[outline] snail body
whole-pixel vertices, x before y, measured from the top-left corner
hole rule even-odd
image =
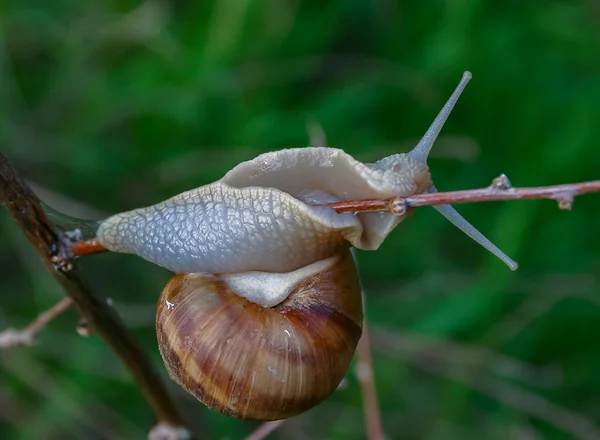
[[[370,164],[361,163],[340,149],[321,147],[292,148],[264,154],[236,166],[218,181],[180,194],[153,206],[117,214],[101,222],[96,240],[108,250],[134,254],[176,273],[164,288],[158,302],[156,323],[159,348],[169,375],[187,391],[211,408],[233,417],[260,420],[275,420],[293,416],[309,409],[325,399],[336,389],[349,366],[361,334],[363,313],[360,284],[350,249],[377,250],[390,233],[405,217],[386,212],[375,213],[341,214],[321,205],[339,201],[407,196],[435,190],[426,160],[433,143],[470,77],[467,73],[419,144],[410,152],[390,156]],[[435,208],[467,234],[509,264],[514,263],[447,204]]]
[[[191,273],[201,271],[213,273],[236,273],[248,271],[287,272],[331,256],[341,248],[351,245],[364,250],[375,250],[403,218],[389,213],[337,214],[331,209],[313,205],[331,202],[369,198],[388,198],[397,195],[407,196],[427,190],[432,185],[427,165],[412,159],[408,154],[396,154],[373,164],[363,164],[340,149],[322,147],[291,148],[264,154],[238,165],[218,181],[178,195],[151,207],[138,209],[113,216],[102,222],[97,233],[99,242],[112,251],[133,253],[177,273]]]

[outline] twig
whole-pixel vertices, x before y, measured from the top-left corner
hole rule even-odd
[[[503,201],[529,199],[556,199],[560,209],[571,209],[575,197],[587,193],[600,192],[600,180],[586,182],[540,187],[514,188],[506,176],[502,174],[493,180],[491,185],[486,188],[446,192],[427,193],[406,197],[394,197],[387,199],[367,199],[336,202],[323,205],[334,210],[339,213],[352,213],[388,211],[398,215],[406,215],[409,209],[413,208],[446,204],[456,204],[495,201]],[[72,243],[71,252],[77,256],[81,256],[108,251],[95,239]]]
[[[18,346],[29,346],[34,344],[36,334],[48,324],[52,320],[65,311],[72,305],[72,301],[70,297],[66,297],[46,311],[42,313],[31,322],[28,326],[21,330],[18,330],[9,328],[0,333],[0,349],[17,347]]]
[[[81,275],[75,270],[69,249],[69,243],[54,227],[48,220],[39,200],[32,191],[18,176],[10,162],[0,152],[0,203],[4,206],[36,250],[47,268],[59,283],[96,332],[109,344],[134,377],[158,419],[159,423],[184,428],[186,436],[190,435],[180,414],[170,394],[149,360],[137,344],[127,329],[108,305],[95,297]]]
[[[361,389],[363,398],[363,404],[367,428],[367,436],[368,440],[383,440],[384,436],[382,427],[381,418],[373,372],[373,367],[369,333],[365,322],[363,326],[363,332],[357,348],[357,359],[356,372]]]
[[[89,254],[105,252],[109,251],[97,241],[94,237],[93,239],[85,240],[73,243],[72,244],[70,250],[74,255],[79,256],[84,256]]]
[[[408,208],[446,204],[456,204],[493,201],[502,201],[532,199],[553,199],[558,201],[560,209],[571,209],[574,198],[579,195],[595,192],[600,192],[600,180],[586,182],[540,187],[517,188],[511,187],[506,176],[502,175],[493,180],[493,184],[486,188],[446,192],[428,193],[405,197],[398,197],[387,199],[370,199],[332,203],[324,205],[340,213],[355,212],[390,211],[402,216]]]
[[[262,440],[274,431],[286,421],[284,420],[277,420],[279,421],[274,421],[262,423],[260,426],[247,437],[246,436],[245,440]]]

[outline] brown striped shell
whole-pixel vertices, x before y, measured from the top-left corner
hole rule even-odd
[[[209,407],[229,416],[242,419],[273,420],[288,418],[306,411],[326,399],[337,387],[345,375],[353,356],[362,331],[362,299],[354,261],[348,249],[332,261],[331,266],[299,282],[286,299],[275,307],[267,308],[249,301],[232,292],[219,276],[200,273],[174,276],[164,289],[158,304],[157,317],[157,334],[160,351],[170,376],[185,389]]]

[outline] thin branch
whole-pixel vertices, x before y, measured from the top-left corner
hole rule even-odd
[[[85,240],[73,243],[72,244],[70,250],[74,255],[79,256],[84,256],[90,254],[99,253],[108,251],[105,247],[100,244],[97,239],[93,238],[94,239]]]
[[[539,187],[517,188],[511,187],[506,176],[502,175],[493,180],[493,184],[486,188],[446,192],[428,193],[405,197],[398,197],[387,199],[370,199],[340,202],[323,205],[335,210],[339,213],[356,212],[389,211],[402,216],[410,208],[448,204],[456,204],[495,201],[504,201],[530,199],[553,199],[558,201],[560,209],[571,209],[574,197],[587,193],[600,192],[600,180],[586,182]]]
[[[363,332],[357,348],[357,357],[356,374],[361,388],[367,428],[367,436],[368,440],[383,440],[384,436],[381,420],[381,415],[379,407],[376,388],[374,378],[372,356],[370,344],[370,338],[367,327],[365,322],[363,326]]]
[[[6,209],[36,250],[47,268],[61,286],[96,332],[108,343],[134,377],[158,419],[159,423],[184,428],[186,436],[190,435],[172,397],[149,360],[135,341],[125,326],[106,303],[97,299],[85,281],[75,268],[69,248],[70,244],[54,227],[48,220],[39,200],[29,187],[18,176],[10,162],[0,153],[0,202]]]
[[[334,210],[338,213],[354,213],[367,212],[392,211],[392,204],[396,198],[391,198],[389,199],[369,199],[345,201],[338,202],[322,205]]]
[[[69,297],[65,297],[60,301],[49,309],[36,317],[28,326],[21,330],[18,330],[9,328],[0,333],[0,349],[11,348],[19,346],[30,346],[34,344],[36,334],[41,330],[52,320],[68,309],[72,304],[72,299]]]
[[[493,201],[501,201],[535,199],[552,199],[558,201],[561,209],[570,209],[570,204],[576,196],[588,193],[596,192],[600,192],[600,180],[595,181],[539,187],[519,188],[508,187],[506,188],[498,187],[493,184],[488,188],[440,193],[424,194],[405,199],[409,207],[429,206],[450,203],[454,204]]]
[[[261,440],[263,439],[273,432],[286,421],[284,420],[278,420],[276,421],[266,422],[261,424],[260,426],[247,437],[246,436],[245,440]]]
[[[387,211],[400,216],[408,214],[410,208],[448,204],[457,204],[494,201],[503,201],[533,199],[553,199],[557,201],[560,209],[571,210],[575,197],[587,193],[600,192],[600,180],[585,182],[550,186],[517,188],[512,187],[507,177],[503,174],[493,180],[491,185],[486,188],[446,192],[425,193],[408,197],[394,197],[387,199],[367,199],[336,202],[323,205],[334,210],[338,213],[378,212]],[[108,251],[95,239],[72,243],[71,252],[76,256],[81,256]]]

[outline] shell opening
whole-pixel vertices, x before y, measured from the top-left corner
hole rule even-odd
[[[266,308],[274,307],[284,301],[297,286],[299,283],[308,278],[331,267],[338,262],[339,257],[333,256],[316,262],[291,272],[281,273],[250,271],[231,274],[221,274],[220,277],[232,291],[250,301]]]

